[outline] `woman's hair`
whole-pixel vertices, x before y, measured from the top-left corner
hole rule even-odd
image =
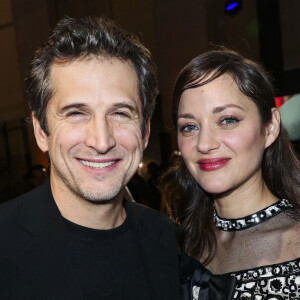
[[[231,76],[241,92],[256,104],[260,115],[262,127],[268,124],[272,118],[272,108],[275,107],[274,91],[267,73],[257,64],[243,57],[237,52],[223,48],[219,50],[210,51],[196,57],[181,70],[176,81],[173,96],[173,116],[177,129],[177,119],[179,102],[182,94],[185,90],[202,86],[225,74]],[[216,239],[213,228],[213,200],[211,195],[202,189],[189,172],[183,160],[176,172],[176,178],[183,203],[180,207],[185,207],[180,211],[179,220],[181,225],[179,229],[179,237],[182,247],[189,255],[202,260],[202,264],[208,264],[213,258],[216,252]],[[298,212],[300,211],[300,167],[297,159],[288,140],[286,132],[280,124],[280,132],[276,140],[265,150],[262,163],[262,172],[264,181],[270,190],[276,197],[288,199]]]

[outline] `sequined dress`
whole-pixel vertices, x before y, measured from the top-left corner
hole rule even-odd
[[[300,220],[288,200],[283,199],[270,206],[256,213],[240,219],[226,219],[220,218],[215,212],[214,217],[214,222],[220,235],[217,239],[224,236],[229,242],[218,249],[217,261],[212,265],[212,269],[216,268],[220,265],[225,265],[219,268],[220,273],[225,273],[236,277],[236,284],[232,299],[250,300],[281,299],[300,299]]]

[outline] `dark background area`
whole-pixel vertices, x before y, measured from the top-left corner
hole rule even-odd
[[[66,15],[73,17],[96,16],[104,16],[112,19],[123,28],[137,35],[140,39],[151,51],[158,68],[158,74],[160,94],[152,122],[151,139],[143,157],[145,162],[152,160],[162,163],[168,161],[171,153],[177,146],[171,116],[171,103],[173,84],[180,69],[195,56],[218,45],[224,45],[237,50],[248,57],[262,63],[273,75],[277,95],[285,95],[300,92],[300,22],[299,18],[300,4],[299,0],[243,0],[241,10],[234,16],[225,14],[224,7],[226,1],[219,0],[56,0],[0,0],[0,38],[1,42],[0,57],[0,90],[1,94],[0,109],[0,166],[1,178],[20,178],[30,171],[33,165],[41,164],[47,167],[47,158],[36,146],[31,127],[24,121],[29,114],[24,83],[29,62],[35,49],[43,43],[59,19]]]

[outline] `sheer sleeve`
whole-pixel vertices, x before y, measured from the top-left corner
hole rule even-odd
[[[272,216],[265,221],[249,222],[250,226],[246,226],[235,230],[223,230],[216,227],[217,247],[217,255],[207,267],[213,274],[225,274],[235,276],[236,280],[236,284],[232,299],[300,299],[300,223],[298,215],[293,208],[288,208],[276,214],[275,210],[271,211]],[[237,226],[240,220],[225,220],[224,226],[231,225]],[[255,220],[255,218],[265,218],[266,214],[259,212],[250,220]],[[247,224],[247,220],[241,224]]]

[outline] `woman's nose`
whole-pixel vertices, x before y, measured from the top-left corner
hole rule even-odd
[[[211,151],[219,148],[220,146],[220,142],[219,142],[216,134],[213,129],[209,128],[201,128],[200,132],[198,134],[197,146],[197,151],[205,154],[211,152]]]

